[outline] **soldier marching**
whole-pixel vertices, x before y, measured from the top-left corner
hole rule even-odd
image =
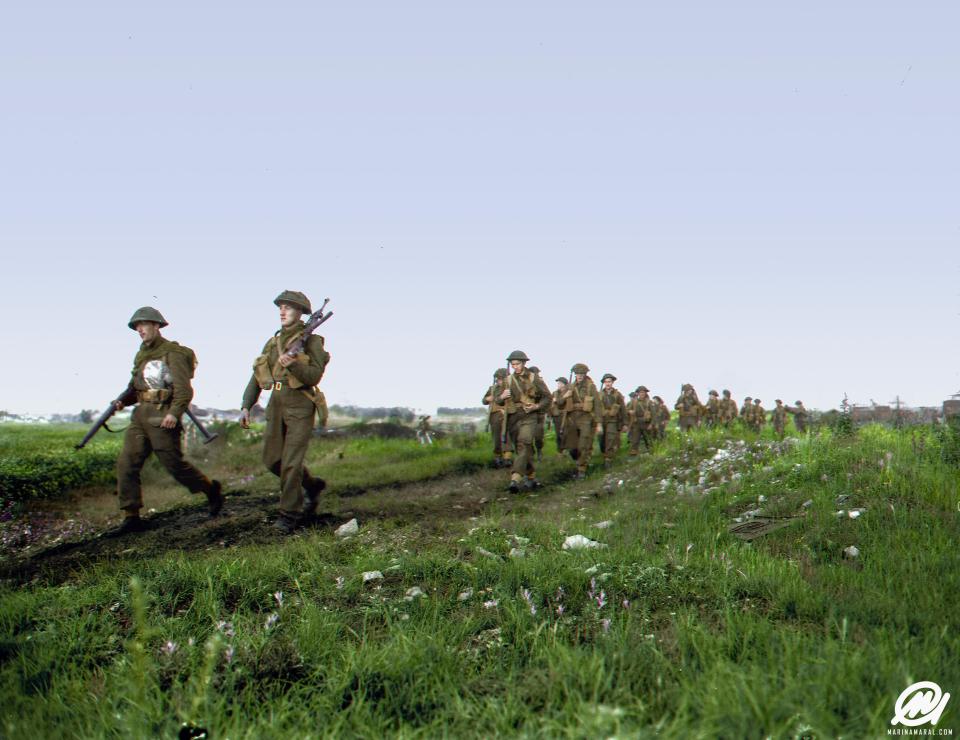
[[[263,464],[280,479],[280,495],[279,514],[274,525],[281,533],[291,534],[303,519],[315,515],[321,493],[327,485],[323,479],[312,475],[303,464],[318,410],[326,407],[318,387],[331,355],[325,350],[323,337],[315,334],[304,337],[305,325],[301,318],[312,313],[309,299],[302,292],[285,290],[273,301],[279,310],[280,328],[266,341],[261,352],[254,361],[252,374],[243,395],[240,422],[244,428],[249,428],[250,414],[262,391],[268,390],[272,392],[266,411],[266,428],[264,433]],[[302,350],[292,355],[290,350],[302,341]]]

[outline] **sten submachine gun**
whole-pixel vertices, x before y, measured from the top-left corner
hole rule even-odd
[[[101,428],[106,428],[109,432],[121,431],[123,430],[113,430],[106,424],[117,411],[117,404],[126,395],[126,390],[112,402],[94,423],[81,441],[81,442],[75,445],[75,449],[80,451]],[[188,408],[185,413],[196,426],[199,431],[204,438],[204,444],[208,444],[218,437],[218,434],[209,432],[203,425],[193,412]]]
[[[309,317],[305,324],[301,337],[287,348],[285,354],[294,357],[302,351],[308,338],[319,326],[333,316],[332,310],[324,315],[324,310],[330,301],[330,298],[325,298],[323,303],[320,308]]]

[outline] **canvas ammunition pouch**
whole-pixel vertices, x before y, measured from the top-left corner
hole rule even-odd
[[[137,391],[138,402],[143,403],[163,404],[171,400],[173,393],[171,389],[152,389]]]
[[[269,357],[270,353],[270,347],[269,343],[262,354],[255,359],[253,365],[254,376],[262,391],[279,389],[278,383],[282,383],[293,389],[303,388],[304,384],[278,362],[285,350],[280,344],[279,334],[274,339],[274,343],[278,356],[276,362],[271,365]],[[295,361],[300,364],[309,364],[310,359],[304,350],[296,356]],[[300,338],[302,334],[298,333],[289,339],[288,346]]]
[[[576,410],[580,410],[588,413],[592,413],[594,408],[594,397],[589,395],[584,397]]]
[[[507,413],[513,413],[526,405],[532,404],[535,405],[540,401],[535,397],[536,391],[536,386],[534,381],[523,381],[517,380],[515,375],[511,377],[511,381],[520,392],[520,396],[519,401],[514,402],[511,398],[506,401]]]

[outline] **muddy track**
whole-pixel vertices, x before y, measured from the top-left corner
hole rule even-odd
[[[99,563],[150,558],[173,552],[190,552],[228,548],[240,545],[277,543],[289,539],[271,526],[277,511],[278,495],[252,491],[228,491],[226,504],[220,516],[210,520],[204,506],[179,507],[151,516],[145,520],[145,530],[124,535],[110,529],[91,537],[64,543],[7,560],[0,567],[0,579],[16,584],[32,581],[57,584],[76,578],[81,572]],[[376,488],[343,496],[329,495],[322,497],[318,516],[303,525],[294,536],[321,531],[330,532],[355,516],[362,522],[373,519],[393,520],[401,524],[438,522],[462,519],[480,514],[486,506],[495,501],[508,508],[526,504],[523,497],[508,497],[504,492],[504,475],[502,471],[482,470],[477,472]]]

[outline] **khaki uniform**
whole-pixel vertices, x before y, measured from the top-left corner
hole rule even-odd
[[[695,391],[688,391],[681,394],[676,403],[675,408],[679,413],[679,428],[684,432],[699,425],[701,412],[703,407],[696,395]]]
[[[538,414],[547,410],[551,399],[551,393],[540,377],[525,368],[521,374],[513,373],[509,376],[505,390],[510,390],[511,396],[505,400],[508,435],[515,449],[515,455],[511,472],[511,480],[518,480],[524,476],[533,479],[535,475],[534,460],[535,451],[534,446]],[[528,413],[523,407],[526,404],[534,404],[536,408]]]
[[[788,413],[792,414],[794,418],[794,422],[797,430],[801,434],[805,433],[807,426],[808,414],[803,404],[799,404],[796,406],[791,408],[787,408]]]
[[[762,432],[763,427],[766,422],[766,410],[759,404],[754,402],[751,420],[754,430],[758,433]]]
[[[493,441],[493,451],[496,460],[503,458],[510,459],[511,454],[506,441],[506,424],[505,403],[498,398],[500,394],[506,388],[499,383],[493,383],[488,389],[482,400],[483,404],[488,406],[488,419]]]
[[[776,406],[771,413],[771,421],[775,432],[781,439],[784,435],[788,412],[786,407],[781,404]]]
[[[284,328],[267,341],[260,356],[255,361],[254,372],[244,392],[242,407],[250,410],[256,403],[262,390],[272,390],[266,413],[266,429],[264,435],[263,464],[280,479],[280,510],[283,515],[294,520],[300,517],[303,501],[303,487],[315,485],[316,481],[303,464],[322,396],[317,386],[331,357],[324,348],[323,336],[311,335],[294,363],[284,369],[279,363],[280,348],[286,349],[301,336],[304,326],[302,322],[288,328]]]
[[[717,427],[721,422],[721,403],[718,397],[710,395],[707,403],[703,408],[703,412],[706,424],[710,427]]]
[[[629,437],[630,441],[630,455],[638,454],[640,442],[642,441],[648,450],[651,446],[651,439],[656,433],[656,419],[659,415],[657,404],[648,397],[644,398],[634,397],[628,407],[628,421],[630,425]]]
[[[179,418],[186,412],[193,397],[192,381],[195,358],[192,351],[176,343],[159,336],[150,343],[143,343],[135,358],[131,381],[120,399],[125,406],[137,404],[125,433],[121,452],[117,464],[118,495],[120,507],[130,514],[137,514],[142,507],[141,469],[152,451],[169,473],[192,493],[211,493],[212,481],[182,457],[182,439],[183,428]],[[150,361],[162,361],[169,372],[169,387],[162,389],[150,388],[144,377],[144,366]],[[169,414],[177,418],[178,424],[172,430],[159,427],[164,417]]]
[[[740,419],[745,428],[753,429],[753,422],[754,408],[752,403],[745,400],[743,405],[740,410]]]
[[[723,398],[720,402],[720,419],[722,424],[729,428],[738,417],[738,409],[735,401],[731,398]]]
[[[549,412],[555,433],[557,449],[558,454],[563,452],[562,430],[563,422],[563,410],[564,403],[562,397],[562,391],[553,391]]]
[[[664,439],[666,436],[666,430],[671,418],[671,412],[662,400],[655,403],[656,415],[655,420],[658,439]]]
[[[603,389],[600,394],[602,407],[601,448],[606,463],[611,463],[621,445],[621,431],[627,424],[627,413],[625,399],[621,392],[614,387],[609,390]]]
[[[579,383],[575,380],[567,386],[572,393],[571,397],[564,399],[564,412],[566,416],[564,423],[564,448],[570,452],[572,458],[577,461],[578,472],[585,472],[592,454],[595,428],[602,423],[602,406],[598,389],[588,375]]]

